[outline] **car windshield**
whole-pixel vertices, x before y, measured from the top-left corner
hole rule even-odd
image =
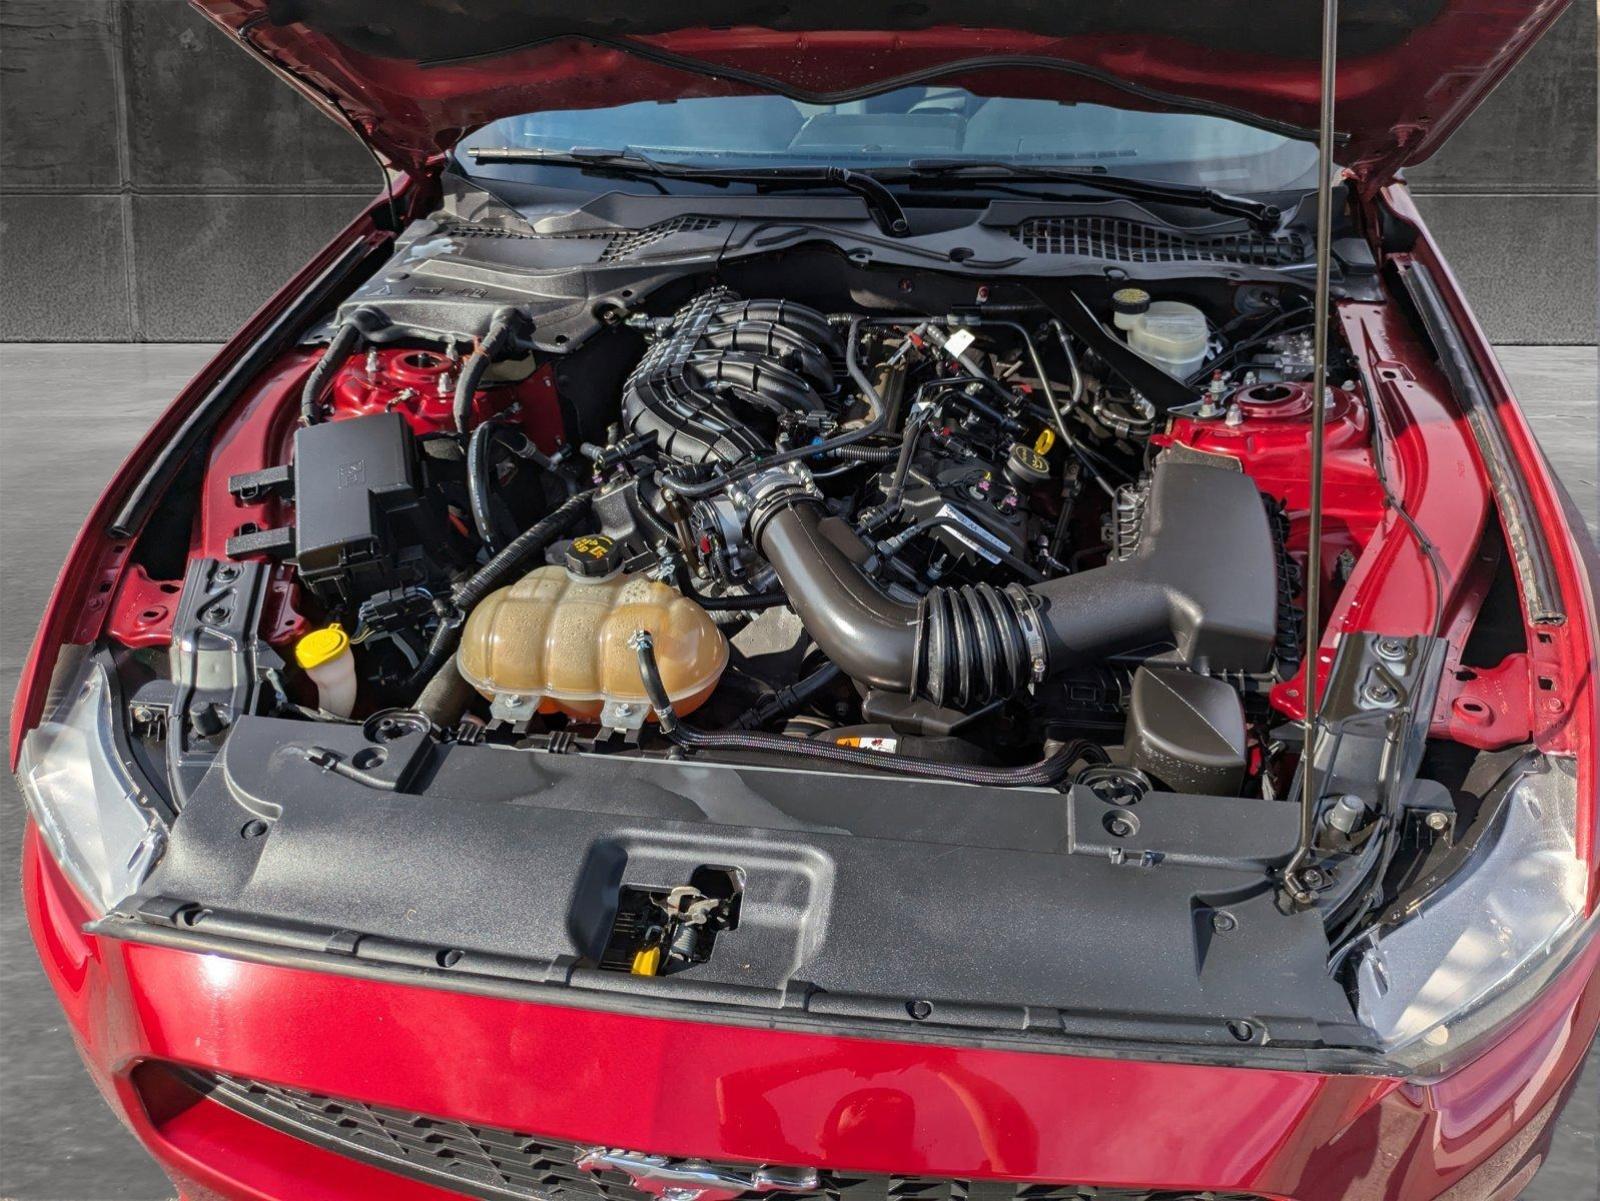
[[[460,149],[514,147],[566,152],[576,149],[633,150],[659,160],[699,166],[798,165],[838,164],[860,169],[897,166],[914,159],[961,159],[1063,167],[1236,191],[1269,191],[1313,186],[1317,156],[1315,145],[1219,117],[1181,113],[1135,111],[1095,104],[980,96],[956,87],[909,87],[860,100],[830,105],[805,104],[775,95],[699,98],[525,114],[495,121],[466,138]]]

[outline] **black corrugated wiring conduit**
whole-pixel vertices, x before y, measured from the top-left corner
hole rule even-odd
[[[316,363],[307,377],[301,396],[301,419],[305,425],[314,425],[322,419],[320,400],[321,394],[334,373],[354,350],[362,335],[356,323],[346,322],[338,327],[322,356]]]
[[[687,751],[735,751],[779,754],[852,767],[979,786],[1048,788],[1058,785],[1070,775],[1075,764],[1089,757],[1104,757],[1103,749],[1085,740],[1072,740],[1035,763],[1014,767],[991,767],[945,762],[839,746],[834,743],[752,731],[708,731],[691,726],[678,718],[660,675],[649,633],[640,629],[630,641],[638,656],[642,684],[665,736]]]
[[[521,534],[469,577],[455,586],[426,653],[411,676],[410,687],[421,689],[450,661],[459,642],[462,625],[467,614],[491,592],[522,574],[532,559],[591,512],[595,491],[591,489],[570,497],[560,506]]]

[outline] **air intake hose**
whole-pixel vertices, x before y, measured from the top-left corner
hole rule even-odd
[[[849,528],[827,520],[817,498],[795,487],[759,501],[751,529],[808,631],[830,660],[861,684],[964,711],[1014,694],[1048,674],[1120,653],[1169,650],[1178,662],[1201,669],[1259,671],[1268,665],[1276,635],[1277,579],[1275,552],[1265,506],[1249,477],[1223,466],[1163,460],[1154,469],[1145,525],[1137,549],[1126,559],[1031,586],[935,588],[914,604],[891,599],[861,569]]]

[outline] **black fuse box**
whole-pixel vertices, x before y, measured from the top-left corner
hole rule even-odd
[[[416,450],[410,429],[399,413],[388,413],[317,424],[297,430],[294,441],[293,490],[295,513],[294,561],[302,582],[328,607],[344,608],[380,591],[415,581],[422,572],[424,550],[433,531],[433,514],[426,508],[419,480]]]

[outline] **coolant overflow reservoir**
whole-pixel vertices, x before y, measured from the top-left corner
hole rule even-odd
[[[662,680],[678,712],[689,713],[711,695],[730,655],[724,637],[705,610],[670,586],[644,576],[619,571],[597,574],[606,556],[587,546],[582,563],[537,568],[515,583],[491,593],[468,615],[457,656],[463,678],[491,700],[495,716],[520,721],[542,711],[598,720],[607,727],[633,729],[654,718],[640,679],[637,653],[628,642],[641,628],[651,633]]]

